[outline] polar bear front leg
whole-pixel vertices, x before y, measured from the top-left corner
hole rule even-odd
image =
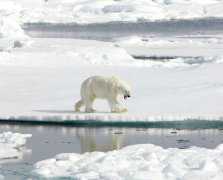
[[[126,109],[128,108],[121,107],[121,106],[118,101],[117,99],[109,99],[108,101],[110,106],[111,112],[114,113],[121,113],[129,111]]]

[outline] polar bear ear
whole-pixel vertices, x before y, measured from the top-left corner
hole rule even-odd
[[[111,79],[116,82],[120,81],[119,80],[119,78],[118,77],[113,75],[112,77],[111,75]]]

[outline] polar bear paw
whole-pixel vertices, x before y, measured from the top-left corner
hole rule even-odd
[[[92,113],[96,112],[96,110],[92,108],[86,108],[85,111],[87,113]]]
[[[123,113],[128,112],[128,109],[126,108],[118,108],[114,109],[110,112],[115,113]]]

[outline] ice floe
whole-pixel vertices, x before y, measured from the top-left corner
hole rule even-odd
[[[220,36],[201,36],[198,35],[194,36],[187,36],[165,37],[157,37],[135,36],[125,37],[117,39],[116,40],[115,44],[123,48],[130,54],[137,57],[144,57],[144,59],[150,59],[150,57],[155,57],[157,61],[159,59],[163,60],[172,58],[173,60],[177,58],[182,58],[191,59],[190,57],[197,59],[198,61],[202,58],[207,60],[212,58],[216,58],[218,56],[222,56],[221,52],[223,48],[223,37],[219,35]]]
[[[15,50],[12,52],[0,52],[0,65],[31,67],[59,67],[85,65],[113,66],[142,67],[168,67],[168,68],[197,66],[208,63],[221,63],[223,55],[222,51],[223,47],[223,43],[215,44],[217,43],[209,44],[201,47],[195,43],[190,42],[180,43],[176,40],[179,45],[176,47],[175,43],[167,40],[159,43],[159,40],[150,40],[145,44],[135,43],[131,43],[131,38],[128,42],[120,41],[116,43],[95,41],[91,40],[61,39],[33,38],[34,41],[31,46],[28,46],[21,49]],[[203,56],[201,52],[205,52],[207,56]]]
[[[27,139],[31,137],[33,135],[29,134],[24,134],[8,132],[2,132],[4,133],[0,133],[0,163],[4,163],[4,161],[11,159],[17,159],[22,157],[24,150],[24,148],[23,148],[26,143]],[[0,174],[0,179],[4,179],[4,176]]]
[[[0,50],[9,50],[13,48],[21,47],[25,44],[28,43],[29,38],[28,37],[24,32],[21,27],[21,17],[20,19],[22,9],[20,5],[17,4],[10,1],[1,1],[0,4]]]
[[[21,157],[22,153],[21,149],[26,143],[27,139],[31,137],[33,135],[29,134],[24,134],[8,132],[5,132],[0,134],[0,161],[4,159],[18,158]]]
[[[21,66],[32,67],[38,67],[42,66],[47,67],[72,66],[83,65],[112,65],[119,66],[126,65],[137,64],[132,57],[123,48],[115,46],[113,43],[102,42],[96,41],[78,40],[70,39],[43,39],[34,39],[32,46],[25,47],[22,49],[15,50],[11,53],[5,52],[0,53],[0,64],[3,65]]]
[[[29,1],[25,0],[18,1],[12,0],[11,1],[21,5],[23,9],[22,14],[22,21],[28,23],[26,22],[31,22],[62,23],[97,23],[115,21],[140,21],[153,20],[151,21],[160,20],[183,19],[203,18],[216,17],[222,17],[223,15],[222,11],[223,3],[222,1],[214,0],[207,0],[203,1],[199,0],[118,0],[120,1],[114,0],[83,0],[79,1],[75,0],[37,0],[34,4]]]
[[[145,121],[163,121],[201,120],[222,120],[223,115],[222,110],[222,97],[223,92],[222,77],[222,57],[204,57],[200,59],[193,58],[180,60],[172,59],[168,61],[160,62],[138,60],[133,58],[122,48],[118,47],[111,43],[85,40],[59,39],[36,39],[32,46],[17,49],[10,53],[4,52],[0,53],[1,74],[0,103],[1,108],[0,119],[9,120],[21,120],[61,122],[79,120],[91,120],[103,122],[114,121],[134,122]],[[92,75],[101,75],[108,76],[113,75],[120,76],[131,84],[133,91],[132,99],[120,103],[128,107],[129,112],[125,114],[116,114],[106,113],[109,109],[106,102],[97,100],[95,103],[95,107],[99,113],[92,114],[80,113],[75,113],[73,108],[74,104],[80,97],[80,85],[83,80]]]
[[[83,180],[86,179],[103,179],[110,180],[114,179],[121,180],[145,179],[168,180],[174,180],[178,179],[183,180],[195,179],[218,180],[222,179],[223,175],[222,171],[223,167],[221,160],[223,155],[223,146],[219,145],[216,149],[209,149],[194,147],[187,149],[178,149],[174,148],[164,149],[161,147],[150,144],[142,144],[140,145],[135,145],[126,147],[122,149],[108,152],[91,152],[82,154],[70,153],[59,154],[52,158],[41,161],[36,163],[33,173],[45,178],[71,178]]]

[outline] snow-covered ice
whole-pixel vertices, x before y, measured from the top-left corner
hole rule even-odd
[[[30,138],[31,136],[31,134],[24,134],[8,132],[5,132],[0,134],[0,161],[6,159],[18,158],[21,157],[22,153],[21,149],[26,143],[27,138]]]
[[[27,0],[22,0],[18,1],[14,0],[9,1],[15,3],[22,7],[21,18],[24,23],[30,22],[40,23],[38,22],[55,23],[98,23],[116,21],[132,21],[130,22],[153,20],[151,21],[160,20],[183,19],[206,18],[214,17],[216,18],[223,17],[222,11],[223,3],[221,0],[118,0],[63,0],[37,0],[31,3]],[[10,0],[3,0],[3,2],[7,2]]]
[[[112,43],[86,40],[64,39],[34,39],[33,46],[16,49],[11,52],[0,52],[0,74],[1,72],[0,82],[0,104],[1,108],[0,115],[1,119],[22,120],[50,121],[81,120],[118,121],[151,121],[174,120],[196,119],[207,120],[221,120],[223,116],[222,106],[223,106],[222,64],[222,56],[215,57],[207,63],[188,63],[172,61],[166,62],[159,62],[159,65],[150,60],[144,61],[133,59],[126,50]],[[127,81],[132,85],[133,93],[132,98],[122,103],[129,107],[129,112],[125,114],[116,114],[106,113],[109,109],[107,103],[103,101],[96,101],[95,105],[99,113],[91,114],[79,113],[75,113],[73,109],[74,104],[79,98],[80,85],[83,80],[92,75],[106,75],[104,76],[116,75]],[[206,47],[210,49],[212,45]],[[219,52],[223,52],[220,47]]]
[[[0,163],[2,163],[5,161],[3,160],[10,159],[21,158],[23,153],[22,147],[26,144],[27,139],[31,137],[33,135],[29,134],[24,134],[8,132],[2,132],[4,133],[0,133]],[[5,178],[1,175],[0,174],[0,179],[4,179]]]
[[[187,180],[192,179],[203,180],[201,179],[210,180],[219,180],[223,178],[222,170],[223,170],[222,160],[223,152],[223,146],[219,145],[217,148],[212,150],[203,148],[193,147],[189,149],[178,149],[174,148],[164,149],[161,147],[150,144],[141,144],[137,145],[129,146],[122,149],[108,152],[93,152],[81,154],[69,153],[59,154],[52,158],[41,161],[36,163],[33,173],[37,174],[45,178],[68,178],[84,180],[84,179],[93,180],[103,179],[110,180],[116,179],[117,180],[141,180],[145,179],[166,180]]]
[[[130,54],[134,56],[149,57],[153,56],[170,57],[205,57],[207,61],[209,56],[210,59],[217,56],[222,56],[223,42],[223,38],[221,35],[217,36],[207,36],[203,35],[201,36],[198,35],[194,36],[188,36],[166,37],[153,37],[135,36],[127,37],[116,39],[116,44],[121,47],[125,49]]]
[[[10,53],[6,52],[2,52],[0,55],[0,64],[3,65],[20,66],[33,67],[37,67],[41,66],[46,67],[55,67],[66,66],[89,65],[128,65],[135,64],[135,62],[131,56],[123,48],[117,47],[111,43],[95,41],[80,40],[64,39],[43,39],[45,38],[36,39],[32,39],[36,42],[29,46],[22,49],[17,49]]]
[[[103,0],[78,0],[50,0],[46,1],[42,0],[36,0],[34,3],[27,0],[22,0],[18,1],[14,0],[1,0],[0,5],[0,50],[10,50],[15,47],[20,47],[31,43],[30,39],[24,32],[21,26],[26,23],[60,23],[64,24],[69,23],[87,24],[91,23],[95,23],[120,22],[120,21],[129,22],[164,20],[179,19],[191,19],[198,18],[223,17],[222,9],[223,5],[223,1],[211,0],[213,1],[190,0],[192,1],[180,0],[176,1],[172,0],[156,0],[158,1],[150,0],[120,0],[122,1],[110,0],[105,1]]]
[[[0,133],[0,164],[5,162],[5,160],[10,159],[14,159],[21,158],[23,154],[23,148],[26,143],[27,139],[31,137],[33,135],[29,134],[24,134],[8,132],[2,132],[4,133]],[[0,174],[0,179],[4,179],[4,176]]]
[[[20,47],[29,42],[29,37],[26,35],[25,34],[21,27],[22,22],[21,21],[20,16],[21,18],[21,13],[22,9],[21,6],[10,1],[1,1],[0,4],[0,51],[5,50],[10,50],[11,48]]]

